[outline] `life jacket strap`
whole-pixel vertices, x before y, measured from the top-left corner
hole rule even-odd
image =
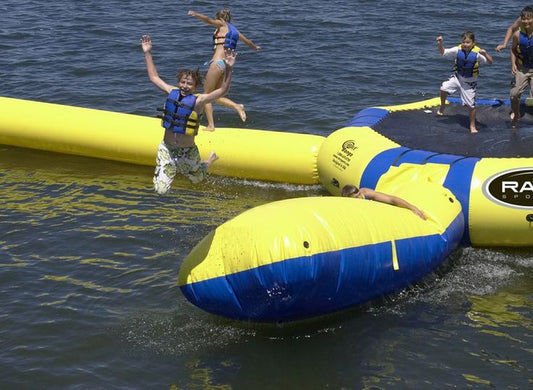
[[[175,105],[176,107],[179,106],[180,106],[189,110],[193,110],[194,107],[189,105],[187,105],[183,103],[179,100],[176,100],[168,98],[167,99],[166,101],[171,103]]]

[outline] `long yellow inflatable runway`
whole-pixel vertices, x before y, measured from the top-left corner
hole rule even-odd
[[[157,148],[162,139],[163,131],[159,119],[135,115],[25,100],[4,97],[0,97],[0,144],[106,159],[144,165],[154,165]],[[211,168],[209,172],[217,175],[278,182],[286,182],[298,184],[318,184],[318,176],[316,158],[324,137],[313,135],[257,130],[220,128],[213,132],[200,131],[195,139],[203,159],[213,150],[221,157]]]

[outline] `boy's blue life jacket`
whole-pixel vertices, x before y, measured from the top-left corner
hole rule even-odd
[[[180,93],[180,89],[176,88],[171,90],[167,97],[165,104],[163,108],[162,121],[161,125],[166,129],[170,129],[175,133],[190,135],[197,135],[199,126],[198,116],[194,109],[197,98],[194,94],[184,96]]]
[[[528,38],[527,34],[521,27],[519,35],[519,40],[517,50],[517,54],[518,64],[528,69],[533,68],[533,35]]]
[[[225,36],[217,36],[218,30],[216,30],[213,36],[213,40],[214,48],[219,45],[223,45],[224,48],[228,48],[234,50],[235,50],[239,39],[239,32],[235,26],[229,23],[226,23],[227,27],[228,27],[228,31]]]
[[[479,73],[479,63],[478,58],[479,48],[475,45],[468,54],[463,50],[461,45],[458,45],[459,49],[457,55],[454,69],[457,74],[463,77],[477,77]]]

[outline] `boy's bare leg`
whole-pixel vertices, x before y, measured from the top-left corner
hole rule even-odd
[[[441,116],[444,115],[444,111],[446,103],[446,99],[448,95],[448,93],[444,91],[441,90],[440,92],[440,96],[441,104],[437,112],[437,115]]]
[[[511,126],[514,130],[518,128],[518,123],[520,104],[520,99],[512,98],[511,101],[511,112],[510,116],[511,120]]]
[[[468,107],[467,110],[468,110],[470,125],[470,132],[473,134],[478,133],[475,122],[476,120],[476,112],[475,108]]]

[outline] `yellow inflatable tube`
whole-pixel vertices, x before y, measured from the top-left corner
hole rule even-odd
[[[69,106],[3,97],[0,97],[0,144],[99,158],[150,166],[154,165],[157,147],[164,135],[159,119],[135,115]],[[321,145],[325,138],[320,136],[257,130],[219,128],[214,132],[200,131],[196,139],[202,158],[206,158],[211,151],[215,151],[221,158],[209,169],[212,174],[258,180],[304,184],[318,184],[318,178],[316,158]]]

